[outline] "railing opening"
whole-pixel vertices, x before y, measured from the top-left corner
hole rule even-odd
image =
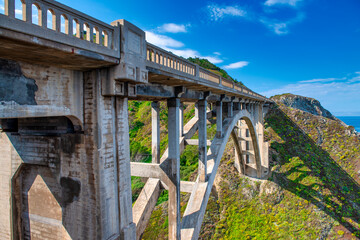
[[[98,28],[96,27],[94,27],[93,30],[93,39],[96,44],[100,44],[100,33]]]
[[[73,25],[73,36],[76,36],[74,37],[80,38],[80,25],[77,19],[73,19],[72,23]]]
[[[5,1],[4,0],[0,0],[0,14],[5,14]]]
[[[50,8],[47,12],[47,26],[49,29],[56,30],[56,17],[54,11],[51,9]]]
[[[42,16],[41,11],[40,5],[39,7],[37,4],[32,4],[32,23],[40,26],[42,25],[41,20]]]
[[[15,18],[25,21],[26,21],[26,6],[25,1],[20,0],[16,0],[15,3]]]
[[[67,16],[63,14],[62,16],[61,14],[61,20],[60,18],[61,26],[61,32],[67,34],[69,34],[69,22]]]
[[[88,24],[86,23],[84,23],[83,28],[84,29],[83,34],[83,39],[88,40],[86,41],[90,41],[90,29]]]
[[[102,45],[106,47],[108,47],[108,35],[107,31],[103,30],[105,31],[102,31],[103,42]]]

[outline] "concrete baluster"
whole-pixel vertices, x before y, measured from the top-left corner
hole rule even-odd
[[[5,11],[5,15],[9,16],[11,18],[15,18],[15,0],[5,0],[4,5]]]
[[[58,31],[56,32],[61,32],[61,13],[56,10],[54,10],[53,13],[53,30]]]
[[[68,34],[69,36],[73,36],[73,17],[71,16],[67,16],[68,20]]]
[[[89,41],[93,43],[94,41],[94,25],[90,23],[89,22],[89,26],[90,30],[89,28],[89,33],[90,37],[89,35]]]
[[[26,0],[25,3],[25,12],[23,7],[23,20],[29,23],[32,23],[32,0]]]
[[[48,9],[46,5],[44,4],[42,4],[40,5],[41,9],[41,16],[38,17],[41,18],[41,27],[47,29],[47,13]]]

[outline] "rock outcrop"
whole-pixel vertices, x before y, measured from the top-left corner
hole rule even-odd
[[[310,113],[314,115],[325,117],[334,120],[339,120],[334,116],[329,112],[329,111],[322,107],[319,101],[315,99],[307,97],[297,95],[289,94],[284,94],[280,95],[277,95],[273,97],[272,97],[275,101],[279,103],[283,103],[286,107],[289,107],[301,110]]]

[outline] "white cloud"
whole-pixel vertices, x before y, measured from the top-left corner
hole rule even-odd
[[[224,61],[216,56],[205,56],[201,55],[198,51],[190,49],[178,49],[164,48],[164,49],[173,53],[176,55],[181,56],[185,58],[194,57],[204,58],[208,60],[214,64],[220,63]]]
[[[343,78],[329,78],[300,81],[296,83],[286,85],[276,89],[273,89],[260,93],[268,97],[278,94],[289,93],[305,96],[311,97],[316,99],[320,101],[326,108],[333,112],[353,112],[358,110],[358,102],[360,102],[360,78],[359,74],[355,77],[353,73],[348,76]]]
[[[269,6],[278,5],[276,4],[289,5],[295,7],[297,3],[303,1],[301,0],[267,0],[264,4],[264,5]]]
[[[283,22],[279,22],[275,20],[266,18],[260,19],[261,24],[262,23],[274,32],[275,34],[280,35],[284,35],[289,33],[289,28],[288,30],[289,25],[292,25],[299,22],[303,21],[304,17],[305,19],[305,14],[300,12],[301,13],[298,13],[296,17],[287,21]]]
[[[185,58],[194,57],[205,58],[209,60],[211,62],[215,64],[223,62],[224,61],[217,56],[207,56],[201,55],[198,51],[191,49],[180,49],[185,46],[184,45],[183,43],[167,36],[154,33],[149,31],[145,31],[146,35],[146,41],[147,41],[155,45],[173,53],[173,54],[184,57]]]
[[[215,21],[219,20],[225,17],[226,16],[237,16],[242,17],[246,15],[246,11],[237,6],[229,6],[221,7],[217,5],[213,4],[215,5],[209,5],[207,6],[211,19]]]
[[[185,45],[183,43],[171,38],[167,36],[153,33],[154,32],[145,31],[146,35],[146,40],[151,43],[158,46],[163,48],[167,47],[178,48],[182,47]]]
[[[15,9],[15,14],[18,15],[22,15],[22,10],[20,9]]]
[[[219,52],[214,52],[213,54],[220,56],[222,54]]]
[[[348,79],[345,77],[343,78],[330,78],[318,79],[314,79],[301,81],[298,83],[308,83],[323,82],[327,82],[342,81]]]
[[[158,28],[159,32],[165,32],[174,33],[178,33],[183,32],[183,33],[187,32],[187,29],[185,29],[191,25],[187,25],[181,24],[182,25],[171,23],[167,23],[165,24],[164,24]]]
[[[223,67],[223,68],[228,69],[235,69],[242,68],[248,65],[250,63],[246,61],[240,61],[238,62],[232,63],[228,65],[224,66]]]

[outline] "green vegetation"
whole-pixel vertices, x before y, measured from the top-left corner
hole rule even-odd
[[[233,164],[233,144],[231,140],[227,144],[218,172],[214,188],[209,200],[199,239],[360,239],[360,191],[359,180],[360,139],[351,133],[352,128],[343,126],[340,122],[293,109],[280,104],[272,108],[265,118],[265,139],[270,142],[271,176],[267,181],[255,181],[245,177],[240,177]],[[151,119],[150,102],[133,102],[129,103],[130,129],[130,144],[132,161],[151,162]],[[167,239],[168,234],[167,205],[167,191],[163,191],[153,213],[148,228],[144,231],[143,239]],[[180,159],[181,165],[181,179],[192,181],[196,176],[198,160],[198,151],[196,146],[187,146]],[[167,119],[166,104],[161,102],[161,153],[167,148]],[[145,183],[145,179],[132,177],[133,201],[135,201]],[[193,104],[184,104],[184,122],[189,121],[194,115]],[[181,211],[185,210],[189,194],[182,194]],[[213,138],[215,131],[215,125],[208,125],[208,139]]]
[[[186,60],[190,60],[189,61],[199,65],[199,66],[207,69],[223,77],[233,81],[240,84],[241,85],[243,85],[243,83],[238,81],[230,76],[226,71],[215,65],[206,59],[196,58],[198,57],[192,58],[191,57]]]

